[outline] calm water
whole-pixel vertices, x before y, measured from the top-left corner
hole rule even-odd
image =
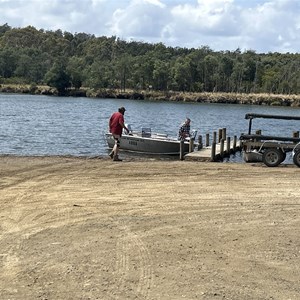
[[[180,103],[149,101],[122,100],[79,98],[0,94],[0,154],[29,155],[39,156],[44,155],[60,155],[91,156],[106,155],[108,151],[104,136],[108,126],[108,120],[112,112],[116,111],[118,107],[125,106],[127,110],[125,114],[125,122],[132,125],[133,130],[143,127],[151,127],[153,132],[163,132],[176,137],[178,128],[187,116],[191,118],[192,122],[191,127],[204,135],[225,127],[229,136],[239,135],[243,132],[247,133],[248,121],[243,118],[247,112],[260,113],[279,114],[300,116],[300,108],[274,107],[220,104]],[[253,130],[260,129],[271,134],[291,136],[293,131],[300,129],[299,121],[262,120],[256,119],[253,123]]]

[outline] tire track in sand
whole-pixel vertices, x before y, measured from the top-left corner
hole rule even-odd
[[[47,216],[47,211],[46,206],[44,214],[40,213],[41,206],[39,210],[29,211],[31,212],[26,211],[26,202],[31,199],[32,195],[36,195],[44,193],[48,189],[54,186],[62,183],[61,179],[55,176],[58,170],[60,173],[63,168],[66,172],[72,169],[72,164],[68,163],[62,164],[54,164],[42,165],[29,169],[22,170],[23,176],[26,179],[21,180],[17,173],[13,172],[9,175],[14,178],[10,178],[10,183],[1,186],[1,188],[4,192],[4,203],[10,204],[5,209],[11,209],[10,217],[1,221],[0,244],[1,249],[0,258],[2,258],[1,277],[9,277],[13,280],[17,275],[19,271],[19,258],[17,254],[21,248],[24,240],[28,239],[32,235],[44,229],[40,225],[41,220],[44,223],[54,215]],[[5,190],[14,188],[16,191],[13,195],[9,197],[5,195]],[[6,238],[11,239],[13,234],[15,242],[9,247],[5,243]],[[30,180],[30,185],[25,191],[21,187],[23,183],[27,185]],[[76,174],[71,175],[67,173],[69,175],[63,181],[68,180],[76,176]],[[36,205],[40,205],[40,201]],[[28,171],[28,176],[25,175]]]
[[[151,254],[139,236],[135,233],[131,231],[124,221],[119,221],[120,235],[117,242],[116,253],[116,276],[118,279],[116,288],[119,292],[115,297],[115,299],[120,299],[120,295],[129,291],[140,299],[149,299],[149,295],[153,282],[153,274]]]

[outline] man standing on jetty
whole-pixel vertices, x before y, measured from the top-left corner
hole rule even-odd
[[[122,133],[123,128],[125,129],[127,133],[129,133],[129,129],[125,126],[124,121],[124,114],[126,110],[124,107],[120,107],[117,112],[113,113],[109,121],[109,130],[113,137],[115,141],[114,147],[113,148],[109,155],[113,160],[114,161],[122,161],[119,157],[118,155],[120,146],[120,140]]]

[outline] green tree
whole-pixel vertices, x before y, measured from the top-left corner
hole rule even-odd
[[[205,73],[204,81],[205,91],[211,92],[215,91],[216,83],[216,76],[218,68],[218,62],[217,58],[213,55],[212,54],[208,54],[204,59],[204,75]]]
[[[173,67],[172,73],[173,75],[173,89],[183,91],[190,91],[191,85],[191,69],[188,60],[180,57],[178,58],[177,58]]]
[[[132,78],[131,77],[132,65],[134,61],[132,57],[127,54],[123,54],[117,61],[116,59],[115,68],[115,73],[116,79],[119,83],[119,87],[121,91],[125,91],[127,87],[128,88],[134,88],[133,86],[128,85],[128,84],[130,80],[133,85],[133,83],[130,79]]]
[[[219,67],[220,72],[219,72],[221,80],[220,85],[219,83],[220,91],[229,92],[230,90],[230,78],[233,71],[234,62],[232,58],[226,55],[222,56],[221,56],[220,60]]]
[[[79,57],[75,56],[74,56],[69,59],[67,67],[67,73],[69,74],[71,82],[71,85],[76,89],[80,89],[81,86],[85,79],[84,73],[83,71],[85,67],[85,65],[83,59]]]
[[[160,60],[156,60],[154,64],[153,77],[154,83],[155,81],[155,89],[160,90],[166,90],[168,89],[169,79],[170,70],[169,65],[168,63]]]
[[[8,31],[12,30],[11,29],[11,28],[6,22],[5,24],[0,26],[0,36],[1,36]]]
[[[87,68],[86,67],[85,74],[86,79],[85,83],[90,87],[94,89],[111,88],[113,88],[114,84],[114,81],[113,70],[110,63],[108,62],[102,62],[98,60],[95,60],[92,65]]]
[[[18,54],[16,49],[8,47],[3,48],[5,49],[0,49],[0,76],[4,78],[8,78],[12,77],[17,66]]]
[[[55,63],[51,69],[47,72],[45,76],[45,80],[46,84],[57,89],[59,95],[65,95],[68,88],[70,88],[71,84],[71,79],[68,73],[67,73],[65,65],[61,63]]]

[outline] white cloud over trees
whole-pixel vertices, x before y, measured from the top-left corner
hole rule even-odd
[[[296,0],[197,0],[81,0],[46,0],[42,1],[36,0],[0,0],[0,18],[2,25],[6,23],[12,27],[24,27],[30,25],[39,29],[68,31],[73,33],[78,32],[83,32],[100,36],[110,36],[114,35],[125,40],[133,40],[152,43],[161,42],[173,47],[196,47],[207,46],[214,50],[234,50],[238,48],[242,50],[254,50],[258,52],[298,52],[300,48],[300,1]]]

